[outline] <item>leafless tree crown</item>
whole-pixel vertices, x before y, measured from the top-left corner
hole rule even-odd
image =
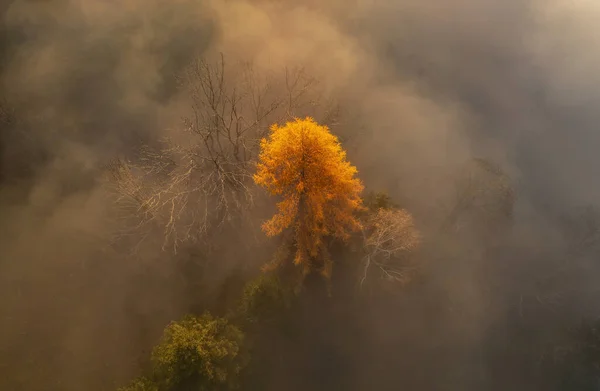
[[[364,260],[364,268],[361,280],[361,287],[366,280],[371,268],[376,268],[380,275],[387,280],[398,282],[403,284],[409,281],[416,266],[410,259],[410,254],[419,246],[421,239],[419,232],[416,228],[412,217],[408,212],[402,209],[392,209],[380,208],[377,212],[370,216],[366,228],[364,243],[366,254]]]
[[[509,177],[496,165],[484,159],[472,159],[456,179],[456,196],[452,207],[444,224],[444,228],[450,228],[457,231],[462,226],[461,222],[468,220],[469,224],[476,224],[479,230],[495,232],[510,221],[516,199],[513,187]]]
[[[249,62],[228,67],[223,56],[214,64],[198,58],[178,80],[189,98],[191,113],[184,117],[180,129],[168,138],[162,139],[158,147],[144,147],[136,161],[116,160],[109,167],[110,184],[117,197],[117,204],[127,209],[124,213],[137,216],[137,223],[129,226],[134,232],[150,224],[164,231],[164,248],[171,247],[176,251],[179,244],[204,238],[213,230],[240,217],[252,206],[255,194],[252,184],[252,174],[261,139],[267,135],[271,124],[282,122],[301,115],[311,115],[333,122],[338,112],[321,103],[315,79],[308,76],[302,68],[286,69],[279,73],[258,74]]]

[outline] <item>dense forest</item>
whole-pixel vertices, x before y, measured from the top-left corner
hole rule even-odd
[[[123,0],[13,0],[1,7],[0,48],[0,390],[96,391],[337,390],[600,390],[600,190],[598,179],[600,57],[594,49],[600,6],[585,0],[424,0],[298,0]]]

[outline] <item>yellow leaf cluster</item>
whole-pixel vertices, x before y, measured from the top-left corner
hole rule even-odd
[[[268,236],[275,236],[290,226],[295,228],[297,251],[294,263],[310,268],[309,260],[316,257],[320,254],[326,257],[324,238],[329,236],[341,239],[348,239],[350,232],[362,228],[354,212],[363,209],[360,194],[364,188],[361,182],[356,176],[358,170],[346,160],[346,154],[335,135],[330,133],[328,127],[317,124],[311,117],[286,123],[284,126],[272,125],[269,139],[261,140],[261,151],[254,180],[256,184],[265,187],[270,194],[281,196],[282,200],[277,204],[278,212],[269,220],[264,223],[263,229]]]

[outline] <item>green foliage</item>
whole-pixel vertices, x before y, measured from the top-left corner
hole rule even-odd
[[[272,274],[263,274],[258,278],[248,283],[244,289],[241,301],[240,312],[244,319],[252,323],[259,323],[272,321],[285,311],[289,305],[289,293],[283,286],[277,276]]]
[[[387,193],[383,192],[378,192],[370,191],[364,198],[364,205],[368,210],[372,211],[376,211],[380,209],[389,209],[397,207],[392,201],[391,197]]]
[[[238,328],[230,324],[227,319],[213,317],[209,313],[199,317],[189,316],[178,322],[173,322],[165,329],[162,340],[155,348],[152,355],[155,374],[163,390],[174,390],[191,389],[201,391],[209,391],[233,389],[237,387],[238,376],[245,365],[246,360],[242,352],[243,334]]]
[[[158,385],[154,382],[145,377],[139,377],[133,381],[127,386],[119,388],[118,391],[159,391]]]

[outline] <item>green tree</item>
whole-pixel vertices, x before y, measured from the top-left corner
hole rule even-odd
[[[365,208],[369,211],[376,212],[380,209],[389,209],[398,207],[392,200],[390,196],[386,193],[382,192],[377,192],[369,191],[364,198],[364,204]]]
[[[284,287],[279,279],[276,275],[268,274],[263,274],[258,278],[251,281],[245,286],[242,296],[240,308],[240,312],[245,320],[254,324],[274,321],[289,307],[290,301],[289,293]]]
[[[173,322],[165,329],[162,340],[155,348],[152,355],[154,373],[161,390],[185,390],[210,391],[235,389],[238,385],[239,375],[247,362],[242,347],[245,335],[235,326],[229,323],[227,319],[214,317],[207,313],[199,317],[189,316],[178,322]]]
[[[159,391],[158,384],[144,376],[138,378],[133,381],[127,386],[122,387],[117,390],[119,391]]]

